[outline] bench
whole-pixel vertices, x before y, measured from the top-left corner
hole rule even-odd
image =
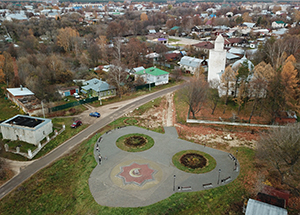
[[[192,190],[192,187],[190,186],[181,186],[183,187],[178,187],[179,192],[180,190],[184,191],[188,190]]]
[[[209,188],[213,187],[212,183],[206,183],[208,184],[203,184],[203,188]]]
[[[235,162],[234,171],[238,171],[238,165],[236,160]]]
[[[111,133],[111,130],[110,130],[105,133],[107,134]]]
[[[99,137],[97,141],[99,144],[102,140],[102,137]]]
[[[231,181],[231,177],[230,176],[226,178],[221,180],[221,183],[225,183]]]
[[[237,159],[230,153],[227,155],[231,158],[230,159],[235,161]]]

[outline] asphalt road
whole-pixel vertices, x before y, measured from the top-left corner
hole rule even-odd
[[[35,161],[29,165],[25,168],[17,175],[0,187],[0,199],[1,199],[24,182],[33,175],[40,170],[46,167],[66,154],[71,151],[72,148],[79,144],[84,140],[90,137],[100,129],[107,125],[114,120],[118,118],[132,110],[152,100],[179,89],[183,85],[180,85],[172,87],[155,92],[143,97],[139,100],[132,101],[128,100],[128,104],[119,109],[112,110],[111,114],[105,117],[101,118],[101,120],[97,121],[84,130],[65,142],[55,149],[43,157]]]

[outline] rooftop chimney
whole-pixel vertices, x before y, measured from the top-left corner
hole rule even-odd
[[[23,87],[24,86],[20,85],[20,90],[23,91]]]

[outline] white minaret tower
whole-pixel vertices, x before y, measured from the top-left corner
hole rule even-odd
[[[218,36],[215,41],[215,44],[214,49],[210,50],[209,53],[208,73],[208,82],[212,80],[216,79],[220,81],[220,75],[225,71],[226,57],[226,50],[224,50],[224,37],[223,39],[222,35],[218,35]]]

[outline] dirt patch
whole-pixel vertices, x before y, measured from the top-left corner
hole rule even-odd
[[[153,105],[153,107],[141,115],[138,115],[133,112],[126,115],[126,116],[131,117],[139,118],[141,120],[140,121],[139,125],[145,127],[153,128],[157,128],[163,126],[173,126],[174,119],[173,108],[174,108],[173,101],[173,94],[167,94],[167,95],[163,97],[160,104],[158,105]]]
[[[175,124],[178,133],[181,138],[190,140],[196,143],[215,148],[224,148],[229,150],[231,147],[235,147],[244,146],[252,148],[256,148],[257,142],[259,136],[259,132],[250,133],[252,132],[245,129],[238,131],[230,131],[223,127],[214,127],[212,128],[208,126],[202,126]],[[228,135],[232,138],[227,139]]]

